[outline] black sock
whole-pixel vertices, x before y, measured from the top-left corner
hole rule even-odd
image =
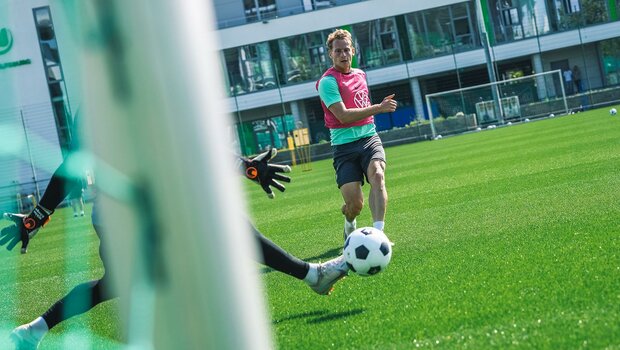
[[[108,295],[107,291],[104,291],[103,279],[87,282],[79,285],[72,289],[66,296],[59,300],[42,315],[50,330],[59,323],[72,317],[88,311],[101,302],[111,299]]]
[[[306,262],[291,255],[264,236],[253,226],[251,226],[252,230],[258,241],[262,255],[264,264],[276,270],[290,275],[299,279],[304,279],[309,271],[309,264]]]

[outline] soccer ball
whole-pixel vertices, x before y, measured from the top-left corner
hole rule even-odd
[[[617,112],[616,108],[611,108],[609,112],[610,114],[610,115],[614,116],[618,113]]]
[[[344,247],[344,254],[347,265],[354,272],[362,276],[369,276],[374,275],[384,270],[390,262],[392,254],[392,244],[384,233],[380,230],[370,227],[364,227],[354,231],[347,237]]]

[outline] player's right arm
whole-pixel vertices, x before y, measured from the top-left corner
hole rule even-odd
[[[383,113],[394,112],[397,106],[397,102],[393,98],[394,94],[385,97],[381,103],[361,108],[347,108],[342,100],[336,79],[331,76],[326,76],[320,80],[318,88],[320,98],[336,118],[343,124],[347,124],[355,122],[377,114]]]

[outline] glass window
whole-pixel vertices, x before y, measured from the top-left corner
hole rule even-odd
[[[267,88],[273,88],[277,86],[274,67],[268,41],[251,45],[247,45],[237,48],[224,50],[224,56],[230,87],[231,94],[236,95],[258,91]]]
[[[426,27],[426,32],[429,43],[433,48],[435,53],[439,53],[448,52],[445,47],[450,47],[454,42],[450,15],[448,7],[442,7],[438,8],[432,9],[424,11],[424,20]]]
[[[389,18],[381,19],[380,18],[379,23],[380,34],[379,32],[380,40],[380,44],[384,64],[390,64],[397,63],[401,61],[401,54],[396,23],[394,16]]]
[[[311,68],[310,70],[311,60],[310,55],[311,51],[307,45],[304,35],[300,35],[279,40],[279,48],[282,61],[285,84],[307,81],[311,75]]]
[[[466,2],[448,6],[440,7],[420,12],[412,13],[405,16],[406,25],[409,42],[414,58],[426,58],[441,55],[448,54],[454,51],[463,51],[473,49],[479,46],[479,42],[475,25],[476,24],[475,11],[471,2]]]
[[[244,4],[245,14],[247,22],[252,22],[270,19],[277,17],[277,8],[275,0],[244,0]]]
[[[49,7],[42,7],[33,9],[34,24],[36,28],[39,42],[40,51],[46,74],[52,107],[56,123],[57,131],[61,148],[63,153],[67,151],[71,142],[71,114],[66,99],[66,88],[63,76],[61,63],[52,19]]]
[[[456,51],[461,51],[465,49],[472,49],[476,43],[474,27],[471,18],[471,13],[475,13],[470,7],[470,3],[466,2],[450,6],[454,36],[454,43]]]
[[[420,12],[405,15],[406,21],[406,25],[409,43],[409,45],[412,51],[413,58],[425,58],[433,56],[433,48],[427,40],[423,17]]]
[[[400,62],[402,61],[399,41],[395,18],[391,17],[362,23],[354,24],[352,28],[359,64],[361,68],[373,68]]]
[[[602,61],[603,72],[606,85],[620,85],[620,38],[615,38],[600,42],[600,46]]]
[[[490,14],[494,25],[494,33],[497,41],[502,42],[518,40],[546,33],[550,31],[550,22],[547,13],[547,3],[543,0],[491,0],[489,3]],[[549,1],[561,1],[559,0],[546,0]]]
[[[376,30],[377,21],[372,21],[352,25],[354,43],[360,68],[373,68],[382,66],[382,55],[379,41],[376,35],[377,29]]]
[[[550,19],[555,30],[568,30],[595,24],[607,22],[609,20],[606,0],[547,0],[547,5],[552,14]]]
[[[513,4],[513,0],[496,0],[492,7],[491,16],[494,20],[495,28],[495,36],[498,42],[502,42],[516,40],[524,38],[522,23],[522,14],[519,4]]]
[[[331,31],[320,31],[278,40],[278,47],[282,60],[283,78],[282,85],[288,84],[316,80],[322,75],[325,70],[331,66],[331,62],[325,44],[327,37]]]
[[[280,149],[288,147],[287,138],[291,132],[295,129],[295,120],[293,115],[284,115],[248,122],[244,122],[235,126],[239,137],[243,154],[254,154],[262,151],[269,147]]]

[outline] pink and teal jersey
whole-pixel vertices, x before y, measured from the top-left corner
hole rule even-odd
[[[325,122],[326,127],[330,129],[331,139],[331,145],[337,145],[344,144],[375,135],[376,131],[373,115],[352,123],[344,124],[339,121],[328,108],[334,103],[343,102],[346,108],[362,108],[370,106],[371,104],[368,94],[368,90],[365,73],[361,70],[357,69],[352,69],[350,73],[343,73],[339,72],[333,68],[328,69],[317,83],[316,87],[319,93],[324,114]]]

